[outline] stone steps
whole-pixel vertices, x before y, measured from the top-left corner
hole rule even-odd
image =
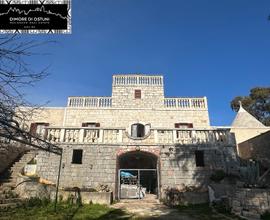
[[[16,194],[13,190],[17,183],[17,177],[21,171],[24,166],[36,156],[36,152],[29,152],[24,154],[21,158],[12,164],[12,166],[1,175],[0,182],[0,210],[6,210],[10,208],[14,208],[19,206],[22,202],[23,201],[19,198],[18,198]]]

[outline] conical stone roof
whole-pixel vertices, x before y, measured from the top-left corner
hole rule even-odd
[[[233,122],[232,123],[231,127],[236,127],[253,128],[265,128],[266,126],[264,125],[258,120],[244,109],[240,103],[240,107],[236,116]]]

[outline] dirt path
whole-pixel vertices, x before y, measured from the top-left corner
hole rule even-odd
[[[155,195],[147,195],[147,197],[142,200],[134,199],[128,199],[122,200],[119,202],[111,206],[112,207],[117,209],[121,209],[126,211],[129,213],[133,214],[138,217],[141,217],[145,219],[175,220],[195,220],[194,218],[188,217],[190,216],[184,214],[180,214],[178,210],[170,208],[160,203],[155,197]]]

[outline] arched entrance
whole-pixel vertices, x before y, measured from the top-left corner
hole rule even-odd
[[[159,190],[158,157],[154,154],[148,152],[142,151],[133,151],[122,154],[118,158],[118,199],[131,198],[137,198],[141,199],[145,198],[149,194],[154,194],[158,196]]]

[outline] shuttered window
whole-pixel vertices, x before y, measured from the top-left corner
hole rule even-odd
[[[135,99],[141,99],[141,90],[135,90]]]

